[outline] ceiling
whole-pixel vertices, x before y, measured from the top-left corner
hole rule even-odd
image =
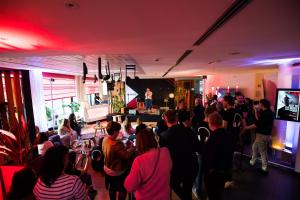
[[[1,0],[0,13],[0,68],[17,68],[38,69],[60,73],[77,74],[82,74],[82,62],[86,62],[89,70],[89,75],[97,73],[97,67],[98,57],[101,56],[103,67],[109,60],[111,68],[117,72],[121,67],[123,71],[126,64],[135,64],[137,68],[137,74],[141,77],[160,77],[167,72],[169,68],[175,66],[166,77],[194,77],[199,75],[274,68],[274,63],[270,65],[265,65],[264,61],[272,59],[295,58],[295,60],[300,59],[300,19],[299,14],[300,0],[253,0],[248,5],[212,34],[200,46],[193,46],[194,42],[233,4],[234,0],[142,0],[121,1],[113,0],[108,1],[100,0],[53,0],[49,1],[31,0],[24,1],[12,0]],[[180,57],[186,50],[192,50],[192,53],[176,66],[174,65]]]

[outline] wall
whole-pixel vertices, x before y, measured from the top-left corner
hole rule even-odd
[[[208,75],[205,81],[205,91],[209,93],[211,92],[211,88],[214,87],[227,88],[227,86],[234,89],[237,85],[239,90],[247,97],[254,99],[256,98],[257,84],[261,84],[265,98],[269,99],[273,103],[275,100],[276,93],[277,77],[277,72],[275,71],[273,72],[269,72],[265,73],[261,72],[258,73],[254,72],[244,73],[230,74]]]
[[[237,85],[241,91],[245,94],[244,95],[251,98],[254,98],[254,89],[255,77],[255,73],[242,73],[238,74],[226,74],[212,75],[208,75],[207,78],[205,82],[206,94],[211,92],[211,88],[214,87],[227,88],[228,85],[231,88],[235,88]]]

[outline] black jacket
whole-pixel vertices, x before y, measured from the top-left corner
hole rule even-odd
[[[196,152],[198,152],[201,150],[201,146],[200,142],[197,137],[196,133],[189,128],[187,128],[182,125],[175,125],[170,128],[166,131],[161,133],[160,142],[160,147],[166,147],[169,149],[173,163],[173,168],[172,170],[177,172],[189,174],[194,172],[195,169],[198,168]]]
[[[233,156],[233,149],[234,151],[233,145],[232,134],[228,132],[223,128],[221,128],[212,132],[204,148],[203,157],[203,165],[204,173],[209,173],[212,171],[226,171],[231,169]]]

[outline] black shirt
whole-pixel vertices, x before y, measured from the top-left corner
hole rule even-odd
[[[247,113],[248,112],[248,108],[247,108],[246,104],[237,104],[236,107],[235,107],[238,112],[244,114],[242,113]]]
[[[273,126],[274,117],[274,113],[269,109],[265,110],[261,110],[258,119],[256,123],[255,122],[257,129],[256,127],[256,132],[265,135],[271,135]]]
[[[199,123],[199,127],[197,131],[197,132],[200,138],[200,142],[203,143],[205,143],[206,139],[207,138],[208,138],[211,132],[211,130],[209,128],[208,122],[204,121],[202,121]]]
[[[171,127],[166,131],[161,133],[160,142],[160,147],[166,147],[169,149],[170,153],[173,163],[173,167],[172,171],[177,171],[175,172],[187,174],[194,173],[194,171],[197,167],[197,159],[196,152],[199,152],[201,149],[201,145],[195,133],[189,128],[187,128],[182,125],[175,125]]]
[[[201,105],[196,106],[193,110],[193,114],[194,114],[192,121],[192,126],[197,126],[202,120],[203,122],[204,116],[204,107]]]
[[[203,157],[203,165],[204,173],[208,173],[211,170],[230,170],[232,165],[233,153],[233,145],[232,134],[228,133],[223,127],[212,132],[204,148]]]
[[[230,132],[234,132],[236,131],[233,125],[234,125],[234,123],[235,115],[238,114],[242,117],[241,113],[239,113],[236,109],[232,108],[230,108],[224,111],[222,116],[224,121],[228,122],[227,123],[227,127],[226,130]]]

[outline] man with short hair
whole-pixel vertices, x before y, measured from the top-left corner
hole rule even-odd
[[[258,153],[261,155],[262,163],[262,169],[263,171],[267,171],[268,160],[267,159],[267,153],[268,143],[269,143],[272,131],[274,118],[274,113],[271,111],[270,106],[270,102],[266,99],[261,99],[259,103],[260,111],[256,123],[246,127],[243,131],[251,129],[256,128],[256,136],[255,141],[252,146],[252,160],[251,158],[250,163],[253,167],[254,166],[257,159]]]
[[[173,167],[171,173],[171,186],[175,193],[183,200],[192,200],[192,191],[193,183],[197,173],[198,169],[198,163],[197,159],[196,152],[200,151],[200,144],[195,133],[193,133],[191,129],[184,126],[186,120],[184,117],[184,124],[178,124],[177,119],[176,110],[168,110],[165,114],[165,118],[168,129],[167,131],[161,133],[160,140],[160,147],[166,147],[169,149],[173,163]]]
[[[125,200],[127,193],[124,184],[125,179],[128,174],[129,164],[130,159],[132,155],[125,147],[122,141],[117,140],[117,138],[121,129],[121,126],[118,122],[110,121],[107,126],[107,130],[108,136],[105,137],[102,144],[102,148],[104,157],[104,163],[105,181],[108,188],[109,192],[110,199],[116,199],[117,192],[119,193],[118,198],[120,200]]]
[[[204,150],[202,161],[203,161],[204,179],[208,196],[210,200],[217,200],[221,199],[224,186],[226,178],[230,175],[231,171],[232,161],[233,141],[230,136],[227,132],[223,127],[223,120],[221,115],[215,112],[208,116],[208,121],[209,127],[211,131],[211,134],[206,143]]]

